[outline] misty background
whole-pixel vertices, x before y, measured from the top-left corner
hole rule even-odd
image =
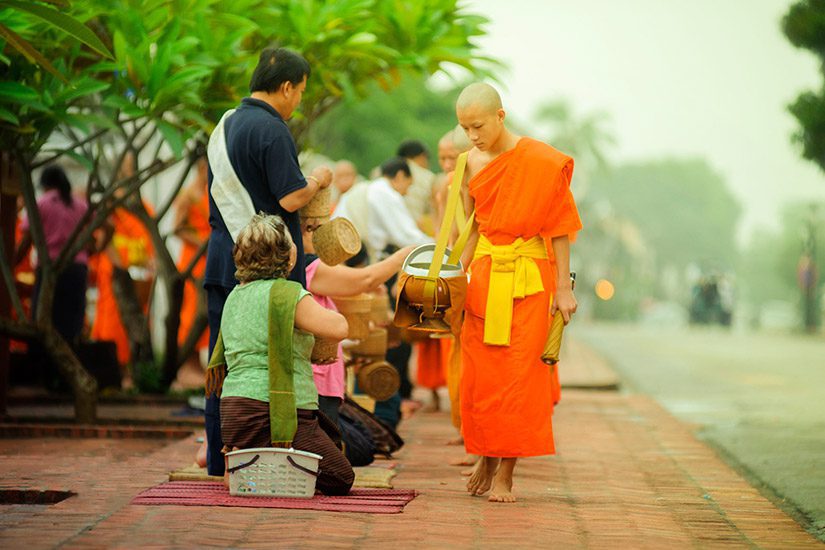
[[[793,2],[780,0],[745,2],[680,2],[587,0],[573,3],[556,0],[526,0],[514,4],[487,0],[472,0],[467,7],[490,18],[486,35],[477,39],[483,53],[503,63],[491,68],[491,80],[501,91],[510,124],[518,131],[545,140],[577,158],[573,187],[586,226],[574,248],[582,315],[596,319],[629,320],[680,326],[688,322],[795,331],[805,324],[805,308],[815,308],[816,331],[821,319],[821,284],[806,299],[800,287],[803,247],[813,241],[814,261],[821,273],[822,254],[815,254],[825,240],[825,178],[814,164],[803,159],[792,137],[798,124],[786,107],[802,92],[822,85],[817,60],[810,52],[795,48],[782,33],[780,21]],[[353,159],[363,174],[389,156],[402,138],[422,138],[435,154],[437,139],[455,123],[453,104],[459,89],[467,82],[467,74],[456,72],[426,81],[406,81],[389,95],[379,88],[364,101],[346,103],[318,123],[313,132],[315,146],[334,158]],[[438,171],[434,153],[430,167]]]

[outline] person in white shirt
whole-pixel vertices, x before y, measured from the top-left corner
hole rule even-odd
[[[420,230],[405,203],[404,198],[413,181],[407,160],[395,156],[381,165],[382,176],[370,183],[366,189],[366,233],[361,237],[366,241],[371,258],[379,260],[396,249],[410,245],[419,245],[433,242],[432,238]]]
[[[362,181],[355,184],[351,189],[341,196],[332,214],[332,218],[344,217],[353,223],[361,238],[365,243],[367,236],[369,212],[367,200],[367,193],[372,181]]]
[[[407,160],[410,168],[413,181],[408,193],[404,196],[404,200],[408,207],[415,222],[426,231],[434,231],[432,218],[433,212],[433,207],[431,198],[435,181],[435,174],[429,170],[429,152],[424,144],[417,140],[406,140],[398,146],[397,155]]]

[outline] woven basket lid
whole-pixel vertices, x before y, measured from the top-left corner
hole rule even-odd
[[[331,211],[331,190],[329,186],[318,190],[311,200],[303,207],[299,211],[299,216],[302,218],[317,218],[327,216],[329,216]]]
[[[361,368],[356,376],[358,381],[359,388],[372,398],[380,401],[388,399],[397,392],[400,387],[400,377],[397,370],[387,362],[379,361]]]
[[[336,265],[356,255],[360,250],[362,245],[360,236],[354,225],[347,218],[335,218],[321,226],[313,232],[312,240],[316,253],[322,261],[328,265]]]

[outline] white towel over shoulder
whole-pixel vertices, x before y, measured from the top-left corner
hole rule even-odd
[[[234,109],[226,112],[221,119],[209,139],[207,150],[208,161],[213,175],[213,179],[210,191],[211,195],[234,242],[241,231],[255,214],[255,209],[251,198],[248,192],[241,182],[232,165],[228,156],[224,126],[225,121],[236,111]]]

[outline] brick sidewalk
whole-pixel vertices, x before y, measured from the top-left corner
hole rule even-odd
[[[454,435],[446,413],[419,413],[402,428],[408,446],[398,455],[399,473],[395,480],[397,488],[412,488],[422,492],[401,514],[393,516],[284,510],[129,505],[131,498],[143,489],[163,481],[170,470],[191,463],[196,446],[193,437],[164,446],[162,441],[134,447],[132,454],[99,451],[100,440],[45,440],[43,449],[32,443],[19,449],[0,447],[3,488],[45,488],[71,490],[79,495],[52,506],[13,506],[14,522],[0,521],[0,546],[5,548],[88,547],[181,547],[350,548],[387,546],[413,548],[481,548],[498,546],[524,548],[653,548],[718,547],[801,548],[820,547],[816,540],[750,486],[678,422],[649,398],[614,393],[568,390],[555,416],[558,456],[523,460],[517,469],[516,491],[520,501],[513,505],[494,504],[466,495],[459,469],[446,463],[461,450],[443,443]]]

